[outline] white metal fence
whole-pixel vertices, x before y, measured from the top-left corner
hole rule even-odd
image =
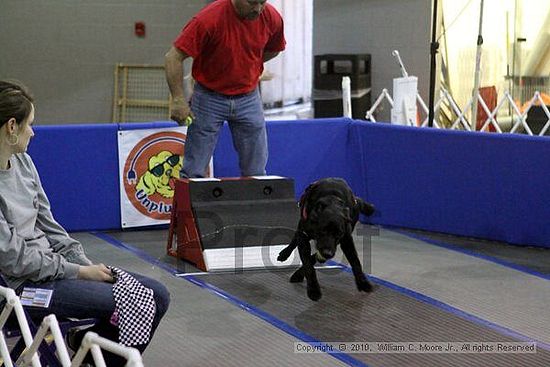
[[[531,99],[521,111],[514,101],[510,93],[506,91],[492,112],[488,107],[484,99],[478,93],[478,98],[479,104],[487,117],[479,129],[471,123],[471,113],[473,105],[473,96],[462,109],[458,106],[448,91],[442,88],[439,98],[434,104],[434,116],[433,127],[442,129],[446,128],[454,130],[463,130],[470,131],[474,130],[487,131],[491,126],[497,133],[521,133],[531,135],[543,136],[550,132],[550,112],[543,99],[540,92],[536,91]],[[532,128],[527,121],[529,111],[536,105],[540,106],[547,119],[538,132],[534,133]],[[376,123],[375,115],[378,108],[386,101],[393,108],[393,100],[387,89],[383,89],[371,108],[366,113],[366,119]],[[428,107],[419,94],[417,94],[417,108],[419,112],[419,120],[416,125],[411,124],[411,126],[428,127]],[[441,111],[441,106],[445,103],[448,105],[454,115],[448,126],[443,126],[438,117]]]
[[[105,361],[103,357],[102,349],[121,356],[127,360],[126,367],[143,367],[141,355],[137,349],[124,346],[99,336],[91,331],[86,333],[78,351],[71,359],[57,320],[54,314],[45,317],[33,338],[23,307],[19,298],[12,289],[0,286],[0,301],[3,297],[6,302],[0,314],[0,349],[1,364],[7,367],[20,366],[26,366],[41,367],[38,351],[40,344],[51,335],[51,343],[55,344],[56,355],[62,367],[74,367],[81,366],[85,356],[90,352],[97,367],[105,367]],[[12,361],[5,334],[6,324],[12,312],[14,313],[26,348],[16,362]]]

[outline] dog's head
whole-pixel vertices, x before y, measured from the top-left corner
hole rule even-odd
[[[333,258],[336,252],[337,246],[345,235],[352,233],[352,220],[350,216],[350,210],[341,198],[333,195],[329,195],[318,199],[312,206],[309,211],[308,220],[308,235],[315,241],[317,250],[316,256],[318,261],[322,263],[329,259]]]

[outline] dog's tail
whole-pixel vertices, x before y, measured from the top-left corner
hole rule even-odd
[[[365,215],[367,216],[371,216],[376,210],[375,206],[373,204],[366,202],[362,199],[356,196],[356,200],[359,207],[360,212]]]

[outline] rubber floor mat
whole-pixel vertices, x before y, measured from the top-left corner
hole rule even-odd
[[[391,348],[392,343],[412,342],[416,343],[451,342],[461,342],[473,348],[483,342],[525,342],[459,316],[388,287],[377,284],[371,294],[357,292],[352,274],[341,270],[317,270],[323,296],[319,302],[307,299],[305,283],[291,284],[288,280],[293,270],[275,270],[271,271],[209,274],[198,278],[216,287],[322,342],[366,342],[386,345]],[[550,367],[550,352],[539,347],[535,353],[354,353],[349,356],[372,367],[387,366],[438,366],[509,366]]]

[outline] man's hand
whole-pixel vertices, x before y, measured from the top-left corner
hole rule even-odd
[[[189,125],[185,123],[188,117],[194,117],[190,108],[186,100],[182,97],[177,97],[172,100],[171,111],[171,119],[177,122],[180,126]]]
[[[193,117],[188,104],[184,96],[183,84],[182,83],[184,78],[183,71],[183,63],[185,59],[189,57],[186,53],[173,46],[172,46],[165,56],[165,69],[166,79],[173,99],[171,102],[171,114],[170,118],[175,121],[181,126],[186,125],[186,120],[189,116]]]
[[[96,281],[109,282],[114,282],[114,279],[110,270],[105,265],[101,263],[96,265],[81,266],[79,267],[78,278],[81,279],[92,280]]]

